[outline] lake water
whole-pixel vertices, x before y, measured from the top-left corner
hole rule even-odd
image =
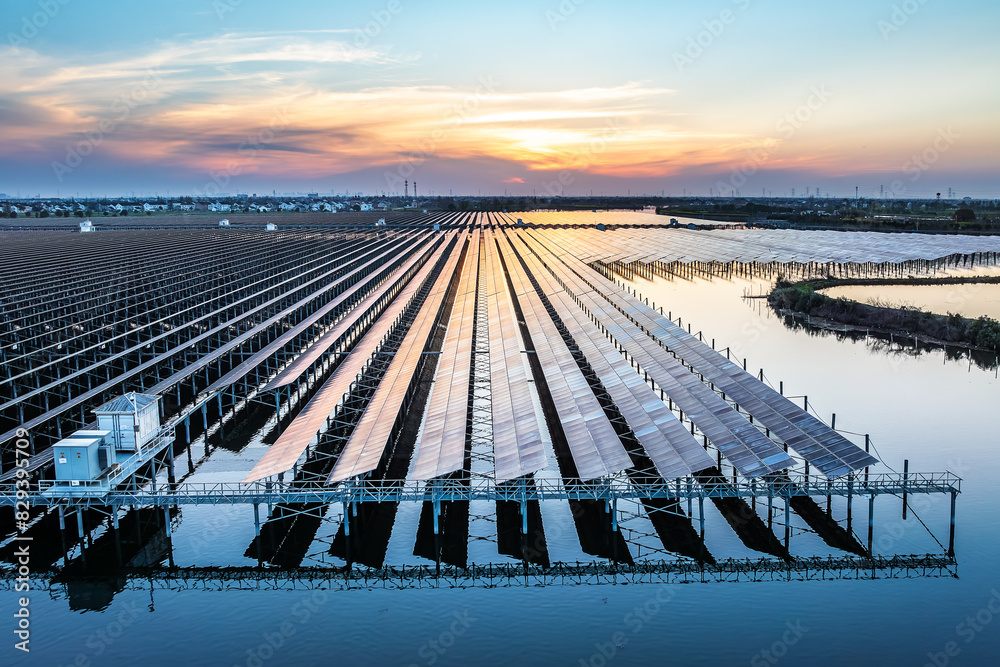
[[[65,591],[32,595],[33,651],[29,657],[3,647],[1,664],[40,665],[537,665],[774,664],[759,652],[774,649],[786,665],[898,664],[922,665],[951,648],[953,665],[995,665],[1000,651],[1000,620],[988,609],[1000,610],[999,530],[995,518],[995,496],[1000,468],[1000,382],[994,373],[934,351],[922,353],[788,327],[759,300],[742,300],[743,293],[767,290],[763,280],[634,280],[640,292],[740,359],[792,396],[808,395],[809,403],[824,420],[836,411],[838,428],[869,435],[884,463],[898,471],[907,457],[912,471],[953,471],[965,478],[958,506],[958,578],[672,585],[564,586],[481,589],[310,591],[238,591],[152,590],[137,583],[118,593],[104,611],[72,611]],[[247,506],[187,506],[174,518],[174,559],[178,565],[253,565],[244,554],[253,537],[252,509]],[[910,499],[914,513],[903,523],[898,500],[881,496],[876,503],[876,546],[882,554],[942,551],[919,524],[925,520],[939,540],[947,541],[947,500]],[[199,463],[200,443],[193,446],[195,470],[187,481],[236,480],[261,456],[263,430],[238,452],[217,448]],[[552,560],[591,559],[582,553],[566,506],[543,504],[542,512]],[[419,507],[402,505],[395,519],[386,557],[388,563],[427,563],[412,555]],[[705,543],[717,557],[760,556],[745,548],[711,508]],[[505,561],[489,538],[495,527],[473,510],[469,556],[474,562]],[[339,510],[333,509],[307,551],[305,564],[340,563],[326,549],[339,522]],[[791,545],[795,556],[823,550],[813,536],[797,534]],[[0,597],[0,616],[10,621],[16,595],[6,590]],[[862,531],[867,502],[855,503],[855,531]]]
[[[940,314],[957,313],[969,318],[977,318],[983,316],[1000,319],[1000,284],[960,284],[956,285],[897,285],[875,286],[870,285],[840,286],[823,290],[824,294],[833,298],[845,298],[863,303],[869,303],[873,300],[895,306],[919,307],[927,311]]]

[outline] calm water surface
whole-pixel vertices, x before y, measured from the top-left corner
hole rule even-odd
[[[863,303],[869,303],[874,300],[894,306],[918,307],[930,312],[942,314],[955,313],[971,318],[977,318],[983,316],[1000,319],[1000,284],[962,284],[960,285],[902,285],[880,286],[840,286],[824,290],[823,293],[834,298],[845,298]]]

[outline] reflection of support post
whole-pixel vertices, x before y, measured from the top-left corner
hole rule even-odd
[[[116,551],[117,563],[119,566],[123,565],[123,561],[121,547],[121,542],[119,528],[118,508],[116,507],[111,509],[112,519],[112,523],[114,534]]]
[[[955,528],[956,524],[956,508],[957,492],[952,490],[951,495],[950,521],[949,543],[948,550],[948,557],[954,557]]]
[[[170,513],[169,506],[164,506],[163,511],[165,530],[168,552],[170,566],[173,567],[174,563],[172,547],[172,535]]]
[[[260,522],[259,503],[253,503],[255,530],[255,539],[257,546],[257,553],[258,565],[262,565],[262,552],[261,539]]]

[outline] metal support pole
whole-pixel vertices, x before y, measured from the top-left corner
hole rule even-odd
[[[281,426],[280,403],[280,391],[274,393],[276,414],[277,430],[278,434],[282,433],[281,432]]]
[[[791,533],[790,524],[790,497],[785,494],[784,501],[784,509],[785,513],[784,520],[785,525],[784,538],[784,544],[787,552],[789,548],[790,542],[790,531]]]
[[[904,460],[903,484],[902,503],[903,503],[902,510],[902,519],[907,520],[908,498],[907,490],[908,484],[908,472],[909,464],[908,459]]]
[[[848,478],[847,512],[847,531],[850,535],[852,532],[853,488],[853,473],[849,473]]]
[[[875,494],[872,494],[869,499],[868,522],[868,547],[869,555],[873,555],[873,548],[874,510]]]
[[[168,483],[172,485],[176,483],[175,472],[175,467],[173,445],[172,441],[167,447],[168,476]]]
[[[956,510],[957,492],[952,490],[951,495],[950,520],[949,542],[948,551],[948,557],[954,557],[955,553],[954,549],[956,520]]]
[[[68,562],[68,551],[65,530],[66,530],[64,505],[60,503],[57,505],[58,513],[60,534],[64,560],[64,568]]]
[[[865,452],[868,453],[870,452],[870,435],[865,433]],[[864,472],[864,482],[867,487],[869,479],[869,467],[865,467]]]
[[[86,552],[87,550],[85,543],[84,534],[83,511],[82,507],[78,507],[76,511],[78,534],[80,542],[81,551],[81,555],[83,562],[85,568],[87,564]]]

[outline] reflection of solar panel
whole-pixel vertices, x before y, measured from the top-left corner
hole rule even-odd
[[[448,252],[446,262],[399,347],[337,461],[327,481],[330,484],[372,471],[378,467],[389,439],[395,429],[405,401],[411,390],[425,348],[437,325],[445,296],[452,282],[460,254],[460,244],[455,244]],[[444,244],[450,245],[455,232],[450,232]]]
[[[542,257],[595,320],[678,405],[734,466],[746,477],[756,477],[794,466],[794,460],[695,376],[626,318],[574,273],[536,242],[531,246],[539,250]]]
[[[622,309],[627,316],[650,335],[664,344],[685,363],[690,366],[757,419],[825,475],[834,478],[879,462],[835,431],[741,368],[633,296],[621,290],[614,283],[577,260],[566,258],[567,262],[579,273],[583,274],[614,305]]]
[[[532,274],[596,374],[661,476],[666,479],[682,477],[711,467],[715,463],[655,393],[634,370],[608,339],[596,329],[593,323],[523,244],[520,236],[515,236],[515,247],[526,249],[521,254]]]
[[[505,237],[497,235],[517,300],[521,308],[538,361],[571,453],[579,477],[585,480],[594,479],[616,473],[631,467],[631,460],[593,392],[533,287],[526,278],[523,270]]]
[[[499,481],[507,481],[545,468],[546,460],[542,446],[541,431],[531,398],[527,374],[519,347],[515,315],[498,257],[492,231],[487,230],[484,235],[486,240],[486,273],[489,320],[488,325],[490,348],[491,392],[495,477]]]
[[[471,366],[481,239],[478,227],[472,235],[468,252],[462,271],[453,309],[439,360],[435,381],[430,393],[427,412],[413,469],[412,479],[426,480],[460,470],[464,466]]]
[[[336,369],[332,375],[322,386],[246,477],[243,482],[256,481],[291,469],[311,441],[321,429],[381,344],[384,337],[407,307],[438,261],[444,248],[443,243],[427,261],[422,269],[411,280]]]

